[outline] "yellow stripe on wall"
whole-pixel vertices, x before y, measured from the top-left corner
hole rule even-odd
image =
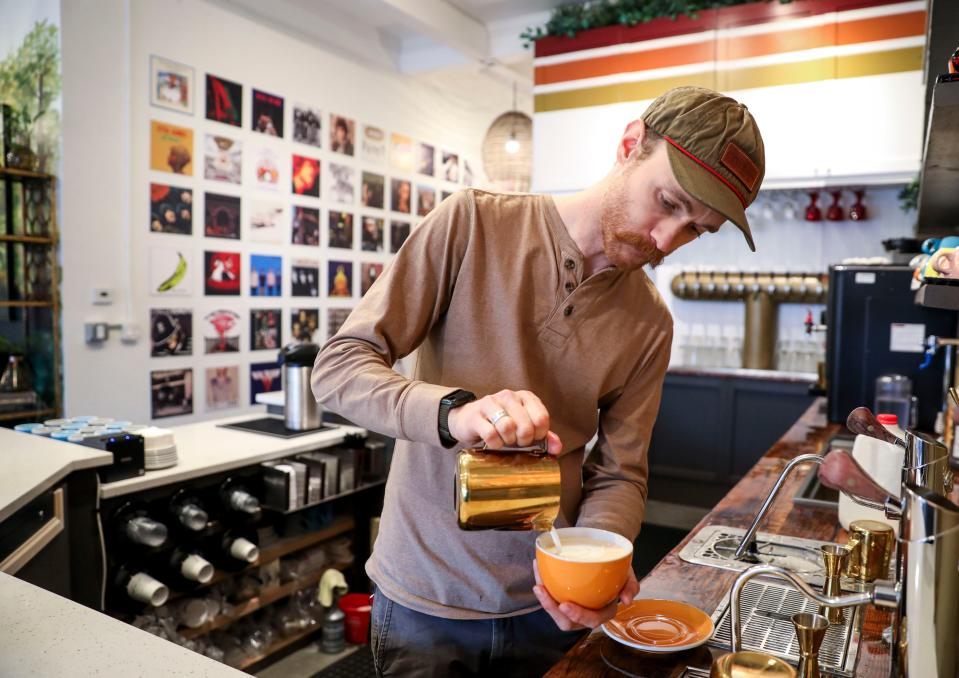
[[[917,70],[922,70],[923,47],[910,47],[902,49],[826,58],[794,63],[754,67],[731,70],[713,70],[696,75],[688,75],[608,85],[536,95],[534,99],[534,109],[536,113],[652,99],[667,90],[677,86],[694,85],[725,91],[731,91],[773,86],[799,84],[837,78],[859,77]]]

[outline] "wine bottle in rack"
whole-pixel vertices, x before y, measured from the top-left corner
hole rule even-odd
[[[169,510],[178,525],[189,532],[198,533],[205,531],[210,523],[209,515],[200,499],[190,492],[187,488],[183,488],[173,495],[170,501]]]
[[[118,569],[115,580],[116,586],[122,598],[157,607],[165,604],[169,596],[169,589],[166,585],[143,570],[125,565],[121,565]]]
[[[128,544],[153,549],[161,547],[166,543],[168,536],[168,530],[165,524],[152,517],[146,509],[127,503],[122,506],[114,515],[113,524],[114,533],[123,541]]]
[[[258,518],[261,512],[260,500],[247,488],[241,479],[232,477],[227,479],[221,484],[219,493],[222,504],[231,513],[245,515],[252,518]]]
[[[178,546],[173,550],[169,560],[170,570],[180,579],[187,583],[192,585],[209,583],[212,579],[214,574],[214,566],[197,550]]]
[[[221,541],[221,550],[227,564],[236,567],[242,567],[256,562],[259,558],[259,549],[255,535],[252,531],[232,529],[225,532]]]

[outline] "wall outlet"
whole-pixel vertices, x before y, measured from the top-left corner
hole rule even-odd
[[[107,287],[95,287],[92,292],[92,303],[95,305],[110,305],[114,303],[114,289]]]

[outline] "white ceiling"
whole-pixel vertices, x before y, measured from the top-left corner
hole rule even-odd
[[[506,96],[504,107],[508,105],[513,83],[517,84],[519,109],[530,110],[532,96],[532,51],[523,47],[519,35],[525,28],[545,24],[552,8],[560,4],[561,0],[269,0],[208,0],[322,48],[366,65],[421,79],[465,100],[479,96]]]

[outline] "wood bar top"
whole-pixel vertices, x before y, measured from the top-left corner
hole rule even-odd
[[[681,560],[678,553],[701,528],[712,524],[748,528],[769,491],[788,461],[802,453],[825,453],[827,441],[846,429],[843,425],[827,423],[825,413],[825,399],[820,397],[729,493],[641,582],[640,597],[676,599],[689,603],[711,615],[728,593],[738,573],[717,568],[690,564]],[[608,638],[600,628],[580,642],[546,674],[546,678],[637,676],[648,678],[678,678],[688,666],[708,671],[713,659],[730,650],[703,646],[694,650],[672,654],[654,655],[623,646]],[[791,501],[809,472],[815,472],[815,465],[795,471],[785,483],[759,528],[761,532],[845,543],[848,537],[839,525],[836,511],[797,505]],[[881,631],[891,623],[891,612],[868,606],[866,610],[856,672],[857,677],[876,678],[889,676],[889,647],[881,641]],[[643,548],[641,534],[636,548]]]

